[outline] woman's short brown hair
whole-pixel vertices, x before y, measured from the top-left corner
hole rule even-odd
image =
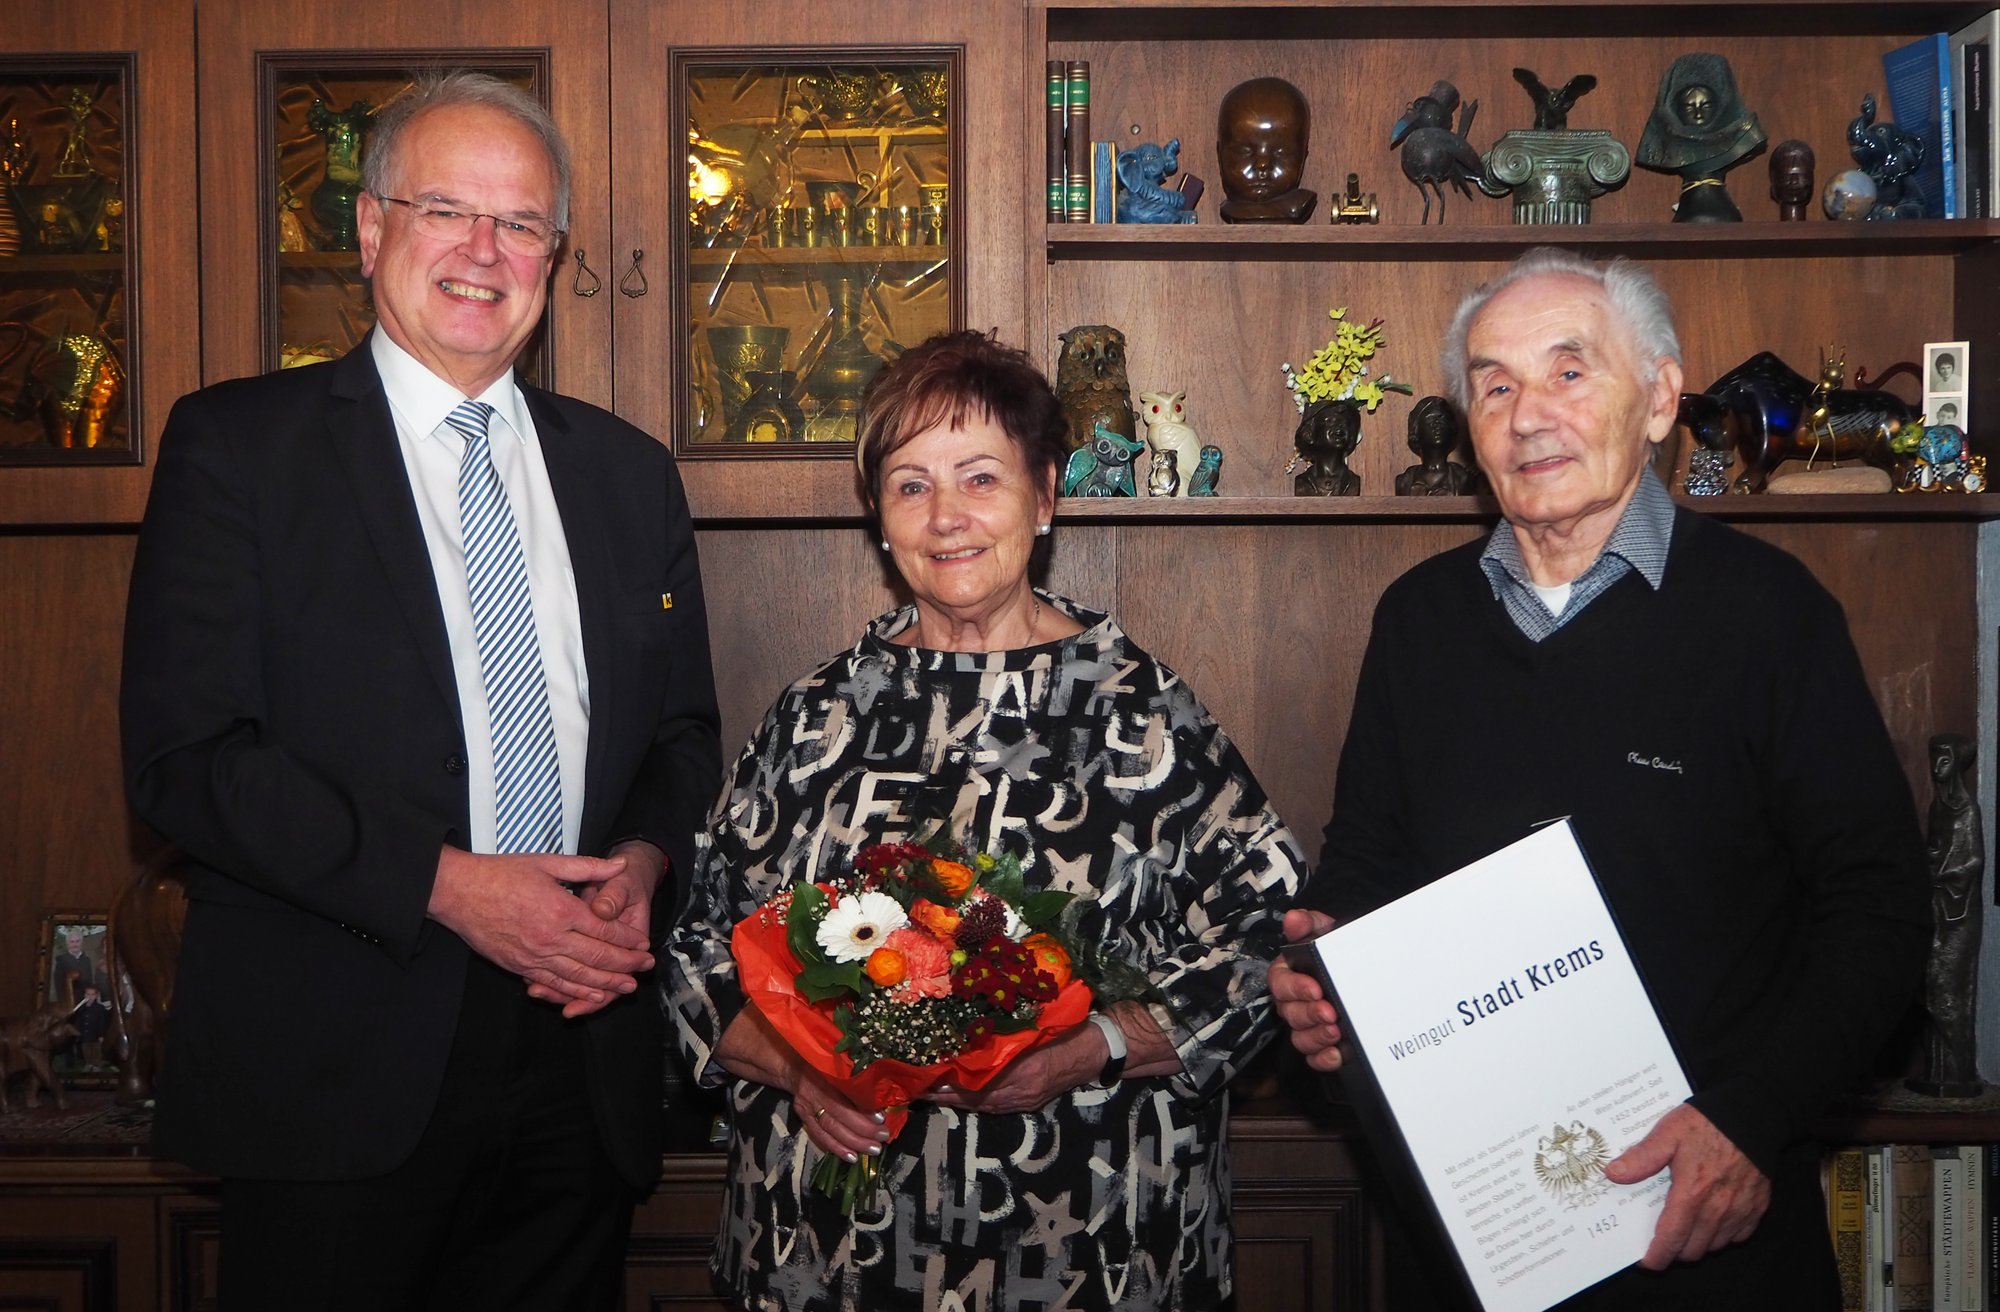
[[[863,496],[871,512],[878,508],[880,475],[889,457],[915,436],[944,422],[957,429],[978,416],[991,417],[1016,446],[1038,486],[1068,458],[1067,421],[1049,382],[1023,351],[999,344],[990,334],[964,330],[939,334],[910,349],[872,378],[864,394],[859,418],[856,459],[863,485]]]

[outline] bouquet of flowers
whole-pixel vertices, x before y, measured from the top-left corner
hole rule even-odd
[[[1029,893],[1018,858],[901,841],[860,848],[847,875],[826,883],[797,883],[735,926],[731,944],[746,997],[801,1056],[855,1104],[885,1113],[892,1137],[907,1120],[907,1105],[942,1083],[975,1090],[992,1080],[1012,1059],[1084,1022],[1096,995],[1112,1001],[1154,993],[1139,970],[1077,940],[1074,895],[1056,889]],[[849,1164],[827,1155],[815,1170],[814,1187],[840,1198],[845,1212],[872,1197],[879,1164],[871,1157]]]
[[[1328,317],[1336,323],[1335,337],[1314,353],[1300,371],[1287,362],[1279,366],[1299,412],[1303,414],[1309,404],[1324,400],[1352,400],[1372,415],[1387,391],[1412,394],[1412,387],[1385,374],[1371,380],[1368,363],[1386,343],[1385,324],[1378,318],[1365,326],[1347,319],[1347,306],[1331,308]]]

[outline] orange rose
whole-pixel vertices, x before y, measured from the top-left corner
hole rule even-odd
[[[1023,940],[1023,947],[1032,953],[1039,968],[1050,976],[1059,990],[1072,976],[1070,956],[1054,937],[1046,933],[1035,933]]]
[[[866,962],[864,969],[870,980],[880,987],[892,987],[903,982],[908,972],[904,954],[888,948],[878,948],[871,953]]]
[[[928,865],[933,877],[944,893],[955,899],[963,897],[971,888],[976,881],[976,874],[967,866],[957,862],[933,858]]]
[[[917,899],[908,912],[912,921],[937,938],[947,943],[953,942],[962,918],[957,912],[924,899]]]

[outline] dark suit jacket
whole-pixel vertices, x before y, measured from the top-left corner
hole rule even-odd
[[[466,751],[441,605],[382,384],[365,343],[340,361],[216,385],[182,399],[168,421],[137,551],[127,623],[122,713],[127,788],[137,813],[195,862],[154,1141],[163,1153],[222,1176],[335,1180],[382,1174],[408,1157],[436,1100],[466,977],[467,945],[425,915],[441,845],[468,843]],[[580,850],[596,854],[621,838],[646,837],[670,854],[670,880],[693,870],[692,841],[719,782],[719,739],[704,607],[688,508],[669,453],[640,431],[593,406],[526,388],[572,557],[589,682],[590,723]],[[622,1174],[643,1189],[658,1176],[663,1032],[653,990],[644,987],[586,1020],[591,1094],[602,1139]],[[653,905],[662,913],[674,897],[664,881]]]

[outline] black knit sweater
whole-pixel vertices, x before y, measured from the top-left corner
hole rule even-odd
[[[1361,913],[1524,836],[1538,821],[1570,815],[1697,1090],[1692,1102],[1769,1175],[1785,1145],[1809,1138],[1826,1097],[1851,1085],[1907,1006],[1920,979],[1930,934],[1928,883],[1913,803],[1836,603],[1795,558],[1682,509],[1660,590],[1631,573],[1543,643],[1532,643],[1512,624],[1479,568],[1477,542],[1419,564],[1387,590],[1377,609],[1339,770],[1334,815],[1308,901],[1343,918]]]

